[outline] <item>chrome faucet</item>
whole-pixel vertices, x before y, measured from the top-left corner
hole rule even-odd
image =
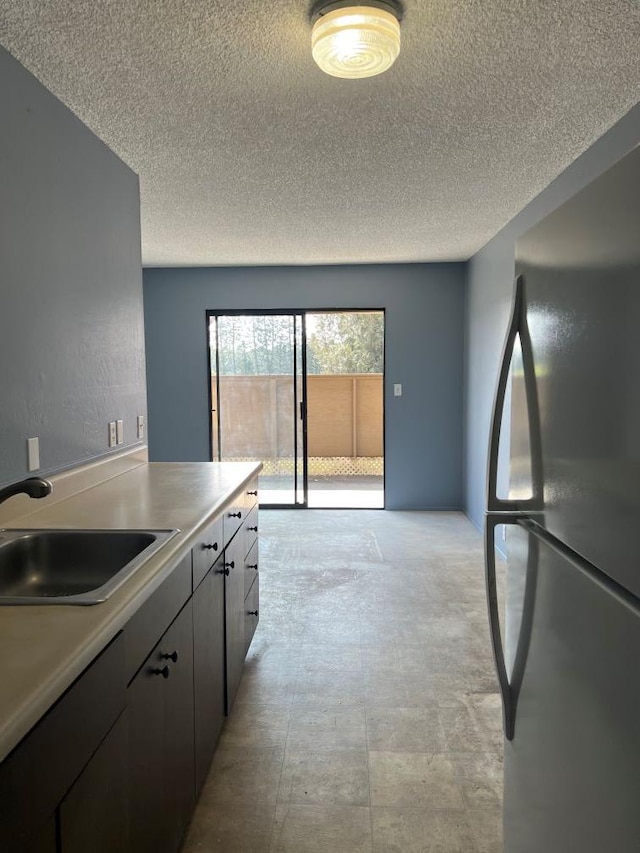
[[[0,503],[15,495],[23,493],[28,495],[32,498],[42,498],[48,496],[53,490],[52,484],[47,480],[37,477],[29,478],[8,486],[0,490]]]

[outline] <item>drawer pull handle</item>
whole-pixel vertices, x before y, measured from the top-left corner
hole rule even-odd
[[[248,615],[256,616],[257,618],[259,611],[257,610],[253,611],[248,611]]]
[[[218,542],[213,542],[215,543],[203,544],[203,549],[208,550],[212,550],[217,551],[218,549]]]
[[[230,570],[227,566],[225,563],[225,565],[222,569],[216,570],[216,573],[226,575],[224,576],[229,576]]]
[[[258,564],[248,564],[247,567],[249,569],[253,569],[257,571],[258,569]]]
[[[256,532],[258,531],[258,527],[257,525],[255,526],[249,526],[248,525],[247,530],[251,531]]]
[[[168,679],[170,674],[170,668],[166,665],[162,668],[155,668],[151,670],[151,673],[155,675],[162,675],[166,679]]]
[[[253,491],[248,491],[247,494],[251,496],[256,496],[258,495],[258,491],[256,490],[251,490]]]
[[[237,512],[235,512],[229,513],[229,517],[232,518],[236,518],[241,519],[242,515],[243,514],[239,511]]]
[[[174,662],[175,664],[178,660],[178,654],[176,650],[175,650],[171,653],[166,653],[161,655],[161,658],[166,660],[170,660]]]
[[[224,564],[226,568],[233,569],[235,568],[235,561],[230,561],[232,562],[226,563]]]

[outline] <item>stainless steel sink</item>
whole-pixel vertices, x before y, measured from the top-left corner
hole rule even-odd
[[[177,530],[4,530],[0,531],[0,604],[67,604],[90,605],[104,601],[173,535]]]

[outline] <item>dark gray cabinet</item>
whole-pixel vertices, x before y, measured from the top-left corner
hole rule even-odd
[[[252,542],[247,542],[247,537],[245,537],[245,547],[250,547],[246,555],[244,561],[244,590],[245,598],[247,597],[258,575],[259,565],[258,543],[257,539]]]
[[[76,781],[93,760],[94,755],[125,708],[126,696],[123,637],[119,634],[85,671],[5,760],[0,764],[0,850],[4,853],[67,853],[66,846],[57,847],[55,829],[60,803]],[[82,840],[86,850],[94,849],[92,834]]]
[[[258,531],[258,507],[257,502],[248,515],[244,528],[244,547],[245,551],[244,566],[244,594],[245,598],[244,607],[244,640],[245,644],[244,651],[245,657],[249,649],[259,621],[259,554]],[[254,493],[257,495],[257,488]]]
[[[177,853],[211,762],[226,713],[230,712],[240,684],[246,654],[258,621],[259,596],[257,483],[252,482],[222,511],[113,640],[6,759],[0,765],[0,852],[14,853]]]
[[[125,781],[128,773],[128,736],[127,711],[125,710],[102,742],[93,756],[62,802],[59,809],[59,829],[61,853],[111,853],[129,850],[129,829],[127,793]]]
[[[220,515],[207,529],[192,549],[193,571],[193,591],[197,588],[215,561],[222,556],[224,542],[223,537],[223,519]]]
[[[221,730],[225,714],[229,714],[239,687],[247,648],[257,624],[257,603],[252,604],[259,588],[255,584],[251,606],[256,613],[247,614],[247,595],[257,577],[258,565],[257,543],[258,523],[257,482],[252,482],[205,532],[193,548],[193,558],[195,762],[196,795],[201,792]]]
[[[204,579],[193,593],[194,687],[195,764],[196,797],[203,786],[220,733],[225,715],[225,585],[224,562],[222,555],[209,570]]]
[[[129,746],[129,780],[128,791],[130,806],[131,850],[140,853],[174,853],[178,850],[195,803],[194,766],[193,647],[192,603],[190,599],[153,650],[128,688]]]
[[[226,714],[230,713],[240,684],[246,653],[257,625],[258,611],[257,593],[258,557],[257,547],[258,525],[258,495],[257,480],[253,480],[236,499],[233,505],[224,515],[225,560],[225,608]],[[250,605],[251,618],[248,613],[247,598],[255,584],[255,588]]]
[[[256,575],[250,591],[247,596],[244,603],[244,637],[245,645],[244,654],[246,656],[256,630],[259,619],[259,577]]]
[[[244,586],[243,536],[237,534],[225,548],[224,562],[225,572],[225,618],[226,692],[226,713],[230,714],[239,686],[245,659]]]

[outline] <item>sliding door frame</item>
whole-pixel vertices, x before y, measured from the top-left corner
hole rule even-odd
[[[270,316],[292,317],[294,336],[292,380],[293,385],[294,455],[293,487],[294,499],[292,503],[276,503],[262,504],[263,508],[280,509],[307,509],[308,491],[307,418],[306,395],[307,382],[306,367],[306,322],[304,309],[242,309],[220,310],[206,310],[208,362],[209,436],[210,454],[212,461],[222,461],[221,450],[221,431],[219,371],[219,333],[218,318],[245,316],[249,317]],[[217,447],[214,447],[213,421],[211,416],[213,411],[212,385],[211,380],[213,363],[210,331],[212,320],[215,320],[215,361],[216,395]],[[302,438],[302,501],[298,501],[299,489],[299,438]],[[298,388],[298,360],[301,367],[301,394]],[[300,322],[300,339],[298,342],[298,318]]]
[[[308,423],[307,400],[307,332],[306,323],[307,315],[320,314],[379,313],[383,315],[383,402],[382,425],[383,481],[383,506],[379,509],[384,509],[386,505],[386,399],[385,401],[387,343],[386,324],[386,308],[382,307],[356,308],[330,307],[324,308],[279,309],[210,309],[206,311],[207,357],[208,373],[209,443],[211,459],[221,461],[220,451],[221,447],[220,435],[219,378],[218,318],[228,316],[290,316],[294,318],[294,340],[296,332],[296,318],[301,318],[301,331],[300,354],[294,341],[293,387],[295,420],[300,424],[302,443],[302,488],[303,500],[298,502],[298,426],[295,430],[294,453],[294,503],[270,503],[262,506],[268,509],[308,509]],[[213,405],[211,381],[212,371],[212,354],[210,342],[210,322],[215,318],[215,340],[215,370],[217,394],[216,411],[218,442],[217,454],[214,453],[214,440],[212,419]],[[297,366],[297,358],[300,357],[302,386],[301,399],[298,399]],[[363,507],[352,507],[358,509]]]

